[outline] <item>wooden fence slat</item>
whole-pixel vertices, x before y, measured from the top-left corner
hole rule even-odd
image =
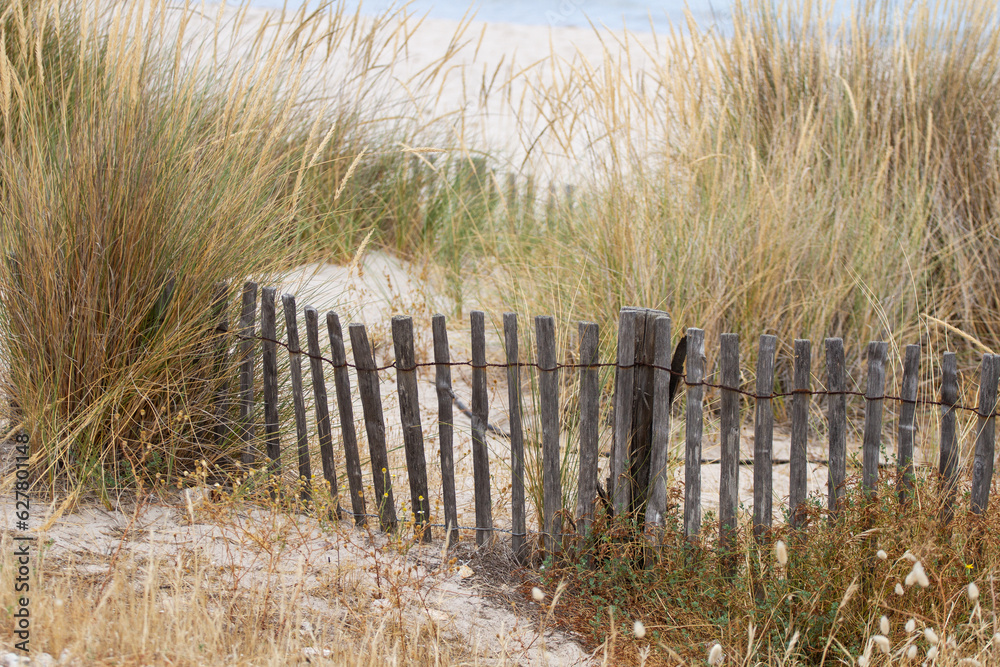
[[[526,540],[526,528],[522,412],[519,358],[517,314],[513,313],[504,313],[503,318],[507,371],[510,441],[511,453],[512,550],[520,563],[526,563],[528,558],[528,544]]]
[[[580,447],[578,497],[576,515],[579,532],[584,536],[588,534],[593,517],[595,499],[597,494],[599,432],[599,401],[600,393],[598,369],[594,366],[598,363],[599,330],[598,324],[590,322],[579,322],[580,360],[580,390],[579,394],[580,414]]]
[[[306,306],[304,311],[311,378],[314,397],[316,421],[324,478],[327,484],[327,490],[334,504],[336,518],[343,518],[339,500],[339,492],[332,441],[332,429],[328,406],[328,401],[323,364],[321,357],[322,351],[319,341],[318,312],[313,306]]]
[[[257,298],[258,284],[248,280],[244,285],[242,297],[242,309],[240,323],[240,334],[243,338],[240,342],[240,413],[242,450],[241,461],[248,468],[255,465],[256,457],[252,445],[255,433],[253,418],[254,394],[254,372],[255,324],[257,308]]]
[[[631,498],[631,486],[626,465],[631,442],[634,380],[635,342],[636,321],[638,314],[634,308],[623,308],[620,312],[617,349],[617,362],[614,411],[615,427],[611,458],[611,473],[608,492],[612,499],[614,514],[624,514],[629,510]]]
[[[869,497],[873,496],[878,479],[878,460],[880,448],[885,377],[885,363],[887,356],[888,346],[887,342],[871,341],[868,347],[868,375],[865,399],[865,414],[863,444],[863,462],[862,481],[864,491]]]
[[[308,433],[305,404],[302,383],[301,360],[301,349],[298,335],[297,322],[296,302],[294,296],[290,294],[284,294],[282,299],[288,342],[288,354],[289,358],[295,423],[296,423],[299,480],[302,485],[300,496],[303,502],[308,502],[311,498],[311,468],[308,444]]]
[[[846,472],[846,401],[845,356],[843,342],[841,338],[826,338],[825,342],[828,374],[827,391],[831,392],[828,396],[828,432],[829,436],[828,469],[828,506],[830,519],[834,520],[838,513],[839,507],[846,492],[845,486]]]
[[[703,423],[704,373],[705,359],[704,330],[690,327],[687,331],[687,384],[685,480],[684,517],[684,534],[690,539],[697,536],[701,523],[701,462]]]
[[[757,367],[756,390],[754,461],[754,487],[753,528],[754,536],[759,544],[763,541],[765,533],[771,528],[773,518],[772,489],[773,405],[772,393],[774,386],[774,367],[777,336],[764,334],[760,337]]]
[[[493,533],[492,506],[488,453],[485,434],[489,413],[487,387],[485,348],[485,313],[481,311],[472,311],[470,315],[472,350],[472,444],[477,532],[476,537],[477,546],[492,542]]]
[[[977,423],[977,433],[972,473],[971,511],[978,515],[984,513],[988,505],[990,487],[993,475],[995,443],[995,418],[993,414],[997,399],[997,356],[990,354],[984,354],[982,362]]]
[[[736,390],[740,385],[739,336],[734,333],[725,333],[720,336],[720,362],[721,384],[732,389],[721,390],[720,429],[721,449],[720,460],[719,542],[722,552],[728,556],[724,562],[725,571],[730,574],[735,570],[735,563],[732,553],[736,543],[740,447],[740,395]]]
[[[913,449],[914,445],[916,403],[919,374],[920,345],[911,344],[906,347],[901,397],[903,401],[900,407],[898,431],[897,470],[898,500],[900,504],[905,504],[911,499],[914,479]]]
[[[226,371],[229,363],[229,340],[227,335],[230,329],[228,317],[229,285],[221,281],[215,287],[215,292],[213,300],[213,316],[217,323],[215,333],[218,338],[213,362],[216,373],[223,374],[225,378],[215,395],[215,410],[214,437],[216,445],[221,450],[225,449],[225,444],[235,433],[232,423],[230,411],[232,400],[229,377]]]
[[[652,368],[655,357],[655,322],[658,316],[669,316],[665,312],[649,309],[637,309],[635,349],[635,362],[631,436],[628,458],[630,463],[631,497],[631,512],[638,517],[647,501],[651,452],[654,388],[654,373]]]
[[[418,534],[423,542],[431,542],[431,531],[429,527],[430,508],[427,479],[426,463],[420,417],[415,360],[413,325],[412,318],[407,316],[393,316],[391,323],[396,362],[397,389],[411,500],[411,505]]]
[[[535,323],[538,367],[539,371],[540,417],[542,432],[543,484],[543,526],[546,550],[550,553],[558,553],[561,543],[561,525],[562,495],[560,475],[560,418],[559,395],[559,373],[556,363],[556,351],[554,318],[550,316],[536,316]]]
[[[792,398],[792,418],[790,452],[790,485],[789,501],[790,523],[793,528],[801,526],[806,518],[804,504],[807,494],[807,453],[808,431],[808,406],[810,386],[811,352],[810,340],[796,339],[794,343],[794,388],[797,393]]]
[[[671,320],[669,316],[658,316],[655,321],[655,351],[653,363],[656,367],[653,372],[654,378],[652,422],[652,436],[650,457],[649,488],[645,519],[646,530],[663,528],[667,508],[667,485],[669,450],[670,416],[670,394],[669,389],[671,374],[669,370],[671,362]]]
[[[386,446],[384,417],[382,407],[378,375],[374,358],[364,324],[350,323],[348,327],[358,380],[358,386],[364,414],[373,478],[373,482],[381,529],[386,532],[396,530],[397,522]]]
[[[331,359],[334,364],[334,375],[339,417],[344,448],[345,462],[351,499],[352,511],[356,525],[361,526],[367,523],[367,512],[363,489],[362,473],[358,449],[353,410],[353,402],[342,328],[338,315],[330,310],[326,316],[328,334],[331,345]]]
[[[276,323],[275,299],[277,290],[273,287],[266,287],[262,290],[261,307],[261,322],[263,373],[264,417],[264,428],[266,449],[270,459],[268,471],[272,480],[281,474],[278,402],[277,367]]]
[[[435,358],[435,379],[438,400],[439,444],[445,517],[445,523],[448,528],[446,538],[448,544],[456,544],[459,540],[453,450],[453,404],[449,350],[445,315],[437,314],[432,317],[433,342]]]
[[[940,435],[940,459],[939,470],[943,487],[944,499],[941,515],[941,523],[948,526],[954,515],[955,494],[958,480],[958,468],[959,454],[956,437],[956,406],[958,398],[957,359],[954,352],[944,352],[942,360],[941,414]]]

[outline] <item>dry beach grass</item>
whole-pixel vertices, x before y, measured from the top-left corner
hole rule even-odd
[[[980,352],[1000,349],[997,236],[1000,34],[990,5],[955,1],[935,10],[914,4],[909,24],[866,4],[837,30],[826,30],[819,4],[746,2],[735,11],[732,35],[691,29],[658,36],[591,31],[522,30],[530,48],[509,54],[510,27],[424,22],[402,10],[371,18],[334,4],[311,13],[142,2],[0,0],[0,330],[5,387],[33,444],[36,498],[52,504],[36,567],[35,646],[85,664],[495,663],[588,659],[598,663],[701,664],[717,641],[726,664],[897,664],[917,655],[936,664],[987,664],[995,658],[995,543],[975,539],[996,525],[995,506],[981,519],[958,515],[948,540],[938,531],[934,480],[925,480],[911,509],[896,513],[887,486],[873,519],[857,502],[830,528],[818,509],[807,539],[787,534],[788,564],[745,539],[736,580],[723,579],[709,538],[693,562],[687,547],[669,542],[658,567],[638,568],[628,525],[604,524],[581,558],[551,561],[493,596],[518,601],[520,617],[481,600],[438,543],[432,549],[318,520],[325,508],[273,507],[236,467],[237,447],[216,445],[214,397],[234,368],[219,362],[217,284],[252,277],[367,323],[384,351],[389,315],[445,313],[461,323],[470,307],[556,315],[563,357],[576,347],[568,323],[581,318],[600,322],[602,358],[611,358],[618,309],[630,303],[665,309],[681,327],[737,332],[745,342],[775,332],[783,359],[794,338],[844,337],[855,384],[863,378],[863,342],[889,339],[897,364],[903,344],[919,341],[925,353],[920,396],[934,398],[942,350],[957,350],[964,376],[972,378]],[[525,631],[506,645],[455,619],[491,613]],[[236,489],[190,509],[174,499],[177,487],[209,483]],[[920,415],[919,461],[935,462],[937,413]],[[69,548],[84,533],[58,532],[91,511],[101,548]],[[10,548],[0,558],[0,605],[13,606]],[[549,177],[574,183],[573,203],[545,201]],[[498,516],[509,480],[500,443],[494,453]],[[358,282],[365,271],[388,274],[380,305]],[[564,479],[574,479],[573,421],[565,437]],[[474,606],[450,611],[430,601],[443,591]],[[894,593],[914,567],[909,550],[929,577]],[[824,439],[821,402],[814,403],[813,436]],[[531,460],[529,490],[538,506],[538,465]],[[494,417],[503,422],[504,391],[497,385]],[[509,172],[522,193],[516,202],[505,195]],[[962,419],[966,457],[976,424]],[[973,405],[978,387],[967,379],[962,402]],[[779,361],[778,384],[788,385],[791,365]],[[749,594],[765,571],[763,603]],[[708,394],[711,438],[717,396]]]

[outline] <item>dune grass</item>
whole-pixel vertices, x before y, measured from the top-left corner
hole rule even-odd
[[[6,386],[33,441],[45,484],[99,490],[106,502],[112,491],[235,461],[237,452],[215,441],[216,393],[239,359],[220,362],[219,320],[218,295],[235,293],[247,277],[267,282],[309,259],[348,261],[369,243],[437,267],[459,305],[471,297],[520,312],[600,322],[603,358],[610,359],[619,307],[636,304],[668,310],[677,332],[688,326],[740,333],[748,369],[756,357],[749,344],[764,332],[778,334],[781,356],[795,338],[844,337],[850,370],[860,378],[865,341],[920,342],[930,354],[923,390],[934,388],[939,351],[956,348],[968,368],[979,351],[1000,349],[998,231],[997,122],[1000,118],[1000,42],[995,8],[985,3],[915,4],[905,22],[872,5],[858,8],[845,24],[828,30],[824,8],[811,0],[736,3],[731,35],[679,30],[665,36],[641,72],[631,66],[634,41],[608,42],[608,55],[624,47],[618,67],[599,67],[582,58],[555,64],[569,75],[554,80],[522,74],[546,129],[535,140],[589,165],[570,202],[548,204],[539,163],[525,169],[509,192],[502,155],[483,152],[426,119],[418,123],[387,91],[397,82],[383,65],[406,51],[406,11],[366,19],[335,4],[312,14],[285,12],[271,24],[243,25],[245,7],[219,14],[197,52],[182,35],[191,16],[156,2],[105,7],[87,2],[0,1],[0,246],[0,329]],[[928,505],[917,503],[911,513],[877,512],[871,529],[868,511],[852,504],[837,529],[819,523],[806,541],[788,538],[791,563],[774,568],[768,551],[744,542],[736,580],[723,580],[709,548],[690,566],[683,545],[673,544],[656,568],[634,568],[637,545],[616,543],[617,526],[600,526],[586,562],[555,562],[543,582],[552,590],[566,576],[564,608],[551,611],[607,647],[610,660],[667,660],[673,650],[696,664],[716,640],[733,663],[739,646],[788,664],[880,659],[871,635],[881,613],[891,616],[891,645],[906,655],[908,636],[897,629],[909,614],[985,663],[993,646],[991,573],[997,568],[991,543],[971,559],[968,544],[996,518],[958,520],[950,543],[929,534]],[[921,558],[935,586],[895,599],[889,584],[904,576],[906,548]],[[406,84],[413,101],[434,97],[453,49]],[[866,586],[847,596],[867,551],[862,532],[891,554]],[[152,602],[115,583],[116,609],[147,609]],[[259,647],[259,662],[280,660],[291,633]],[[648,625],[649,639],[613,646],[636,618]],[[233,643],[210,624],[204,639],[229,660]],[[685,601],[685,619],[672,618],[663,593]],[[329,64],[338,76],[314,89],[312,75]],[[961,592],[974,577],[982,589],[979,607]],[[83,607],[99,596],[79,582]],[[572,335],[561,332],[561,350],[571,350]],[[763,602],[747,595],[762,580]],[[370,626],[362,641],[383,641]],[[451,41],[468,41],[461,23]],[[426,638],[394,635],[416,646]],[[122,619],[98,616],[109,628]]]

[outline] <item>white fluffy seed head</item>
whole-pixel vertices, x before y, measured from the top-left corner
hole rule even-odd
[[[1000,646],[1000,633],[995,633],[993,637],[993,641],[994,645],[999,646]]]
[[[781,566],[785,566],[788,560],[786,544],[780,540],[775,543],[774,549],[776,558],[778,562]]]
[[[532,598],[537,602],[541,603],[544,599],[544,594],[541,589],[537,587],[532,587]]]
[[[916,580],[915,573],[911,570],[907,575],[904,580],[905,585],[908,587],[912,587]]]
[[[913,633],[916,627],[916,622],[914,618],[910,618],[906,623],[904,627],[907,633]]]
[[[930,644],[935,645],[938,643],[939,639],[936,633],[933,628],[928,627],[924,629],[924,634],[925,638]]]
[[[882,560],[887,560],[888,556],[886,552],[885,551],[881,549],[877,551],[877,557]]]
[[[938,646],[931,646],[928,650],[926,655],[928,660],[933,660],[937,657],[938,653]]]
[[[911,562],[917,562],[917,558],[908,550],[903,554],[903,558],[904,558]]]
[[[907,648],[906,655],[909,660],[915,659],[917,654],[917,650],[918,650],[916,645],[912,645]]]
[[[914,575],[916,583],[923,588],[927,588],[930,583],[925,571],[920,561],[917,561],[914,565],[912,571]]]
[[[645,637],[646,631],[644,624],[639,620],[635,620],[633,628],[635,636],[639,639],[643,639]]]
[[[883,635],[878,634],[872,636],[872,640],[879,648],[884,654],[889,654],[891,646],[889,639]]]
[[[979,596],[979,588],[975,582],[971,582],[968,586],[967,591],[968,596],[971,601],[976,601]]]
[[[890,632],[890,624],[889,619],[884,614],[880,619],[879,626],[880,630],[883,635],[888,635]]]
[[[859,667],[868,667],[869,659],[866,655],[863,655],[858,657],[857,663]]]
[[[901,584],[897,583],[895,587],[895,594],[898,596],[903,596],[905,592],[904,588]]]
[[[717,665],[721,663],[723,655],[722,647],[719,643],[715,643],[711,648],[709,652],[708,661],[708,665]]]

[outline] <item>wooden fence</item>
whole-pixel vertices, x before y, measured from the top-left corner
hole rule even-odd
[[[276,338],[276,289],[268,287],[260,291],[260,332],[256,332],[257,284],[245,283],[239,327],[239,423],[232,430],[248,444],[242,462],[253,465],[255,344],[260,340],[263,378],[264,438],[271,474],[281,474],[277,347],[286,348],[289,359],[302,499],[313,497],[302,367],[303,357],[309,360],[318,441],[327,491],[340,500],[324,364],[332,365],[350,509],[337,502],[337,513],[351,515],[358,526],[377,516],[382,531],[396,530],[399,520],[390,476],[378,371],[394,367],[413,521],[422,540],[430,540],[432,527],[446,527],[450,541],[459,540],[453,449],[455,396],[450,375],[452,366],[472,366],[471,423],[477,545],[495,539],[487,446],[488,418],[487,367],[506,371],[510,411],[509,440],[511,480],[511,546],[520,560],[530,556],[526,522],[523,408],[521,370],[529,366],[538,373],[543,495],[539,512],[545,551],[554,552],[562,548],[562,516],[573,516],[578,535],[589,531],[598,495],[598,439],[601,394],[599,368],[614,366],[613,440],[606,494],[613,513],[630,513],[653,535],[667,516],[667,462],[673,392],[681,381],[686,385],[683,532],[693,540],[701,528],[701,476],[705,387],[719,389],[720,448],[719,537],[722,548],[733,543],[736,527],[740,457],[740,395],[754,403],[753,532],[762,541],[772,524],[773,400],[790,398],[791,422],[789,515],[791,526],[801,526],[807,491],[807,407],[810,396],[825,395],[828,409],[828,508],[834,516],[845,493],[847,449],[847,396],[863,397],[865,403],[862,454],[862,488],[870,498],[878,480],[884,401],[900,403],[896,445],[898,502],[908,503],[912,495],[915,410],[918,404],[940,408],[940,471],[949,496],[943,519],[951,520],[959,473],[956,434],[956,410],[974,410],[978,416],[972,477],[971,512],[981,514],[987,506],[994,463],[994,422],[1000,359],[987,353],[982,359],[978,407],[958,406],[958,377],[955,353],[943,353],[941,401],[917,399],[920,346],[906,347],[901,396],[885,395],[887,343],[875,341],[868,344],[866,392],[847,390],[843,340],[834,337],[824,340],[827,380],[825,391],[810,387],[811,341],[794,341],[794,389],[787,393],[774,392],[776,336],[760,336],[754,389],[740,387],[740,346],[736,334],[720,335],[719,385],[706,381],[704,331],[692,327],[685,332],[686,370],[671,353],[671,319],[661,311],[625,307],[620,314],[615,363],[598,362],[598,325],[579,322],[579,362],[558,363],[553,317],[534,317],[535,363],[524,363],[518,345],[518,317],[512,313],[503,314],[506,361],[499,364],[486,362],[485,313],[471,312],[471,361],[452,361],[443,314],[432,318],[434,362],[415,363],[413,322],[410,317],[394,316],[391,326],[395,363],[379,369],[364,325],[348,324],[354,363],[348,362],[342,325],[335,311],[325,314],[331,357],[322,357],[318,311],[304,308],[306,350],[301,349],[295,297],[282,296],[287,341]],[[579,474],[577,507],[563,508],[560,472],[560,380],[560,372],[579,373]],[[416,368],[435,367],[442,488],[430,490],[417,393]],[[352,403],[349,368],[355,368],[368,444],[375,511],[369,515]],[[430,524],[431,494],[440,494],[444,509],[444,524]]]

